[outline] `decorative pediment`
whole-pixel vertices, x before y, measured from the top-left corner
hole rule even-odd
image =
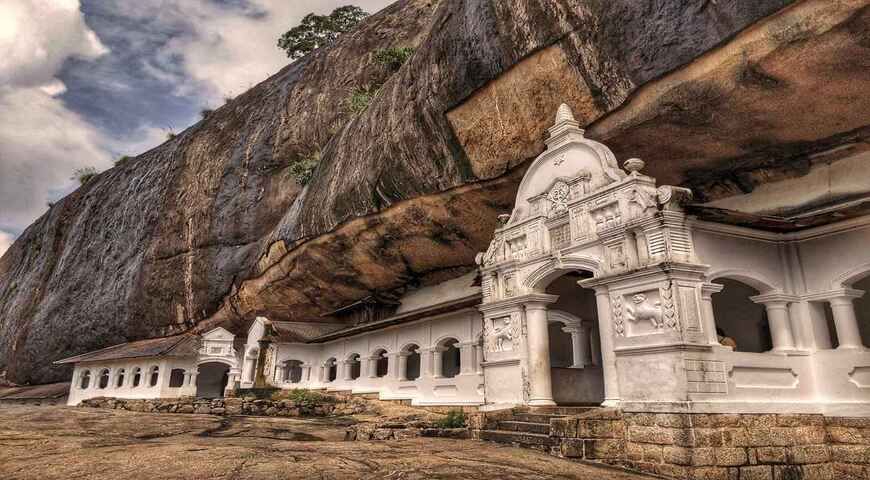
[[[556,123],[549,130],[550,136],[546,143],[548,149],[533,162],[520,185],[514,210],[507,225],[518,223],[538,215],[552,216],[553,211],[559,213],[565,211],[569,200],[587,195],[609,184],[620,180],[626,177],[626,173],[619,168],[614,155],[605,145],[586,138],[567,105],[562,104],[556,116]]]
[[[218,327],[207,332],[202,335],[202,339],[205,341],[233,341],[235,337],[232,333],[222,327]]]

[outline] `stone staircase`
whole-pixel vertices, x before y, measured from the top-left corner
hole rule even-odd
[[[550,437],[550,420],[557,418],[582,414],[599,407],[528,407],[520,409],[516,408],[511,410],[488,415],[483,429],[478,432],[478,439],[549,452],[552,448],[560,445],[562,439]]]

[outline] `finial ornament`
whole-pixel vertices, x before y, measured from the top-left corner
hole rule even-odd
[[[566,121],[576,121],[571,110],[564,102],[559,107],[557,111],[556,119],[555,120],[555,124],[559,124]]]
[[[630,173],[640,172],[645,166],[645,162],[639,158],[630,158],[624,162],[623,167]]]

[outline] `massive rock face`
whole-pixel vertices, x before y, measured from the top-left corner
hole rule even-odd
[[[639,2],[632,0],[403,0],[371,17],[332,46],[297,61],[163,145],[103,173],[61,201],[27,229],[0,261],[0,369],[17,382],[42,382],[61,378],[66,373],[50,367],[51,360],[116,343],[194,326],[201,329],[220,323],[240,331],[257,313],[279,320],[318,320],[321,314],[372,292],[397,290],[458,275],[472,269],[474,254],[488,245],[497,214],[509,211],[525,165],[543,149],[543,133],[559,103],[566,101],[590,136],[608,143],[621,159],[641,155],[660,181],[692,186],[701,198],[711,199],[751,190],[756,183],[806,172],[812,155],[843,145],[855,150],[866,149],[870,106],[866,58],[870,58],[870,13],[865,1],[740,0],[729,2],[662,0]],[[416,46],[414,56],[393,75],[373,59],[374,50],[390,46]],[[383,84],[364,112],[353,114],[345,102],[354,90]],[[320,157],[310,182],[303,186],[292,173],[297,163]]]

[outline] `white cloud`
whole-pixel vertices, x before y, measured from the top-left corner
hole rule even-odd
[[[250,0],[244,8],[230,7],[208,0],[141,0],[136,2],[123,2],[119,7],[126,16],[151,20],[170,26],[183,25],[188,32],[169,41],[157,57],[164,75],[174,70],[176,59],[183,58],[183,68],[187,78],[175,78],[179,95],[199,94],[214,103],[226,95],[238,95],[265,79],[290,63],[285,53],[277,48],[277,40],[283,33],[299,23],[306,13],[325,14],[340,6],[347,4],[347,0]],[[364,0],[353,3],[372,13],[388,5],[391,0]],[[198,91],[202,84],[209,85],[211,92]]]
[[[3,54],[0,58],[0,85],[19,87],[41,86],[51,82],[65,60],[70,57],[95,58],[108,52],[107,48],[101,43],[93,31],[88,28],[79,9],[79,0],[0,0],[0,50]]]
[[[85,23],[76,0],[33,0],[26,2],[11,0],[0,0],[0,52],[5,52],[0,58],[0,110],[3,114],[0,123],[0,228],[22,229],[43,212],[51,192],[65,189],[72,185],[69,177],[74,169],[86,165],[101,167],[109,166],[109,157],[103,136],[86,121],[66,108],[57,96],[67,88],[55,76],[68,57],[90,59],[109,52]]]
[[[11,235],[0,230],[0,256],[1,258],[7,249],[11,246],[14,241],[14,237]]]

